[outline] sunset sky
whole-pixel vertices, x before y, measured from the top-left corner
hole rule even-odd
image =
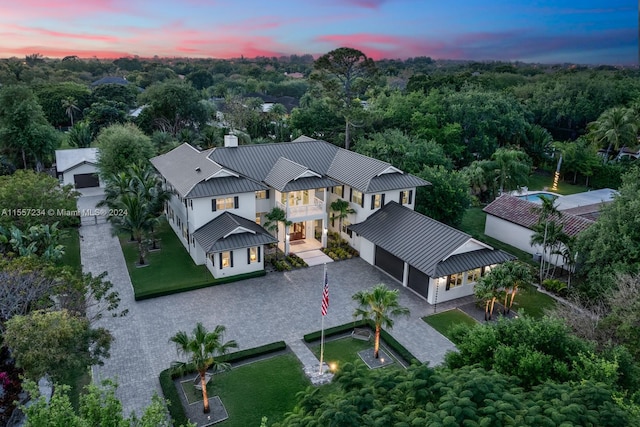
[[[306,54],[319,55],[341,46],[356,47],[375,59],[427,56],[437,59],[499,60],[552,63],[563,62],[599,64],[636,64],[638,60],[638,3],[630,0],[337,0],[64,0],[0,0],[0,58],[37,53],[50,57],[77,56],[107,58],[127,56],[213,57],[222,58]]]

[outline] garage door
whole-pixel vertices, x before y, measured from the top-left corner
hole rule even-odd
[[[393,277],[402,282],[403,277],[404,263],[401,259],[376,245],[375,254],[375,265],[382,269]]]
[[[74,175],[74,182],[76,188],[80,188],[99,187],[99,180],[97,174],[88,173],[90,174],[78,174]]]
[[[410,266],[409,271],[408,283],[408,287],[412,289],[417,293],[422,296],[426,298],[428,297],[429,276],[418,270],[412,266]]]

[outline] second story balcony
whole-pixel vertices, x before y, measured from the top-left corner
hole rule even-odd
[[[291,220],[299,218],[312,217],[317,217],[326,214],[326,208],[324,200],[316,197],[309,198],[309,203],[304,204],[301,200],[295,202],[295,204],[284,204],[276,200],[276,206],[282,209],[286,212],[287,219]]]

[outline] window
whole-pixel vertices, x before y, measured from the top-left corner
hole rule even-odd
[[[384,194],[375,194],[371,196],[371,208],[372,210],[384,206],[384,202],[385,196]]]
[[[212,266],[215,266],[215,254],[211,253],[208,253],[207,256],[210,261]]]
[[[238,196],[234,196],[236,197],[232,197],[220,198],[212,199],[212,211],[232,209],[237,209],[239,206],[239,201]]]
[[[406,190],[400,192],[400,204],[404,205],[407,204],[411,204],[412,202],[412,190]]]
[[[262,190],[256,192],[256,199],[269,199],[269,190]]]
[[[261,215],[263,214],[259,213],[256,216],[255,220],[256,224],[261,225]]]
[[[481,277],[483,268],[475,268],[477,269],[469,270],[467,273],[467,278],[466,283],[470,283],[477,282],[477,280]]]
[[[249,247],[251,248],[247,248],[248,256],[248,264],[255,263],[259,263],[260,261],[260,256],[261,254],[260,247]]]
[[[353,189],[352,192],[352,197],[351,201],[363,207],[363,202],[364,198],[363,197],[363,193],[360,191]]]
[[[190,208],[191,208],[192,211],[193,209],[193,201],[192,199],[188,199],[188,203]]]
[[[447,279],[446,290],[450,290],[452,288],[459,286],[461,286],[463,281],[463,273],[457,273],[449,275]]]
[[[344,197],[344,186],[342,185],[338,186],[334,186],[333,189],[333,193],[339,196],[340,197]]]
[[[234,267],[233,266],[233,256],[231,251],[227,251],[225,252],[221,252],[220,255],[220,267],[221,269]]]

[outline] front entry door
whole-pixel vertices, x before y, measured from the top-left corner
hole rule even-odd
[[[290,241],[300,240],[305,239],[305,222],[301,222],[297,223],[293,223],[290,234]]]

